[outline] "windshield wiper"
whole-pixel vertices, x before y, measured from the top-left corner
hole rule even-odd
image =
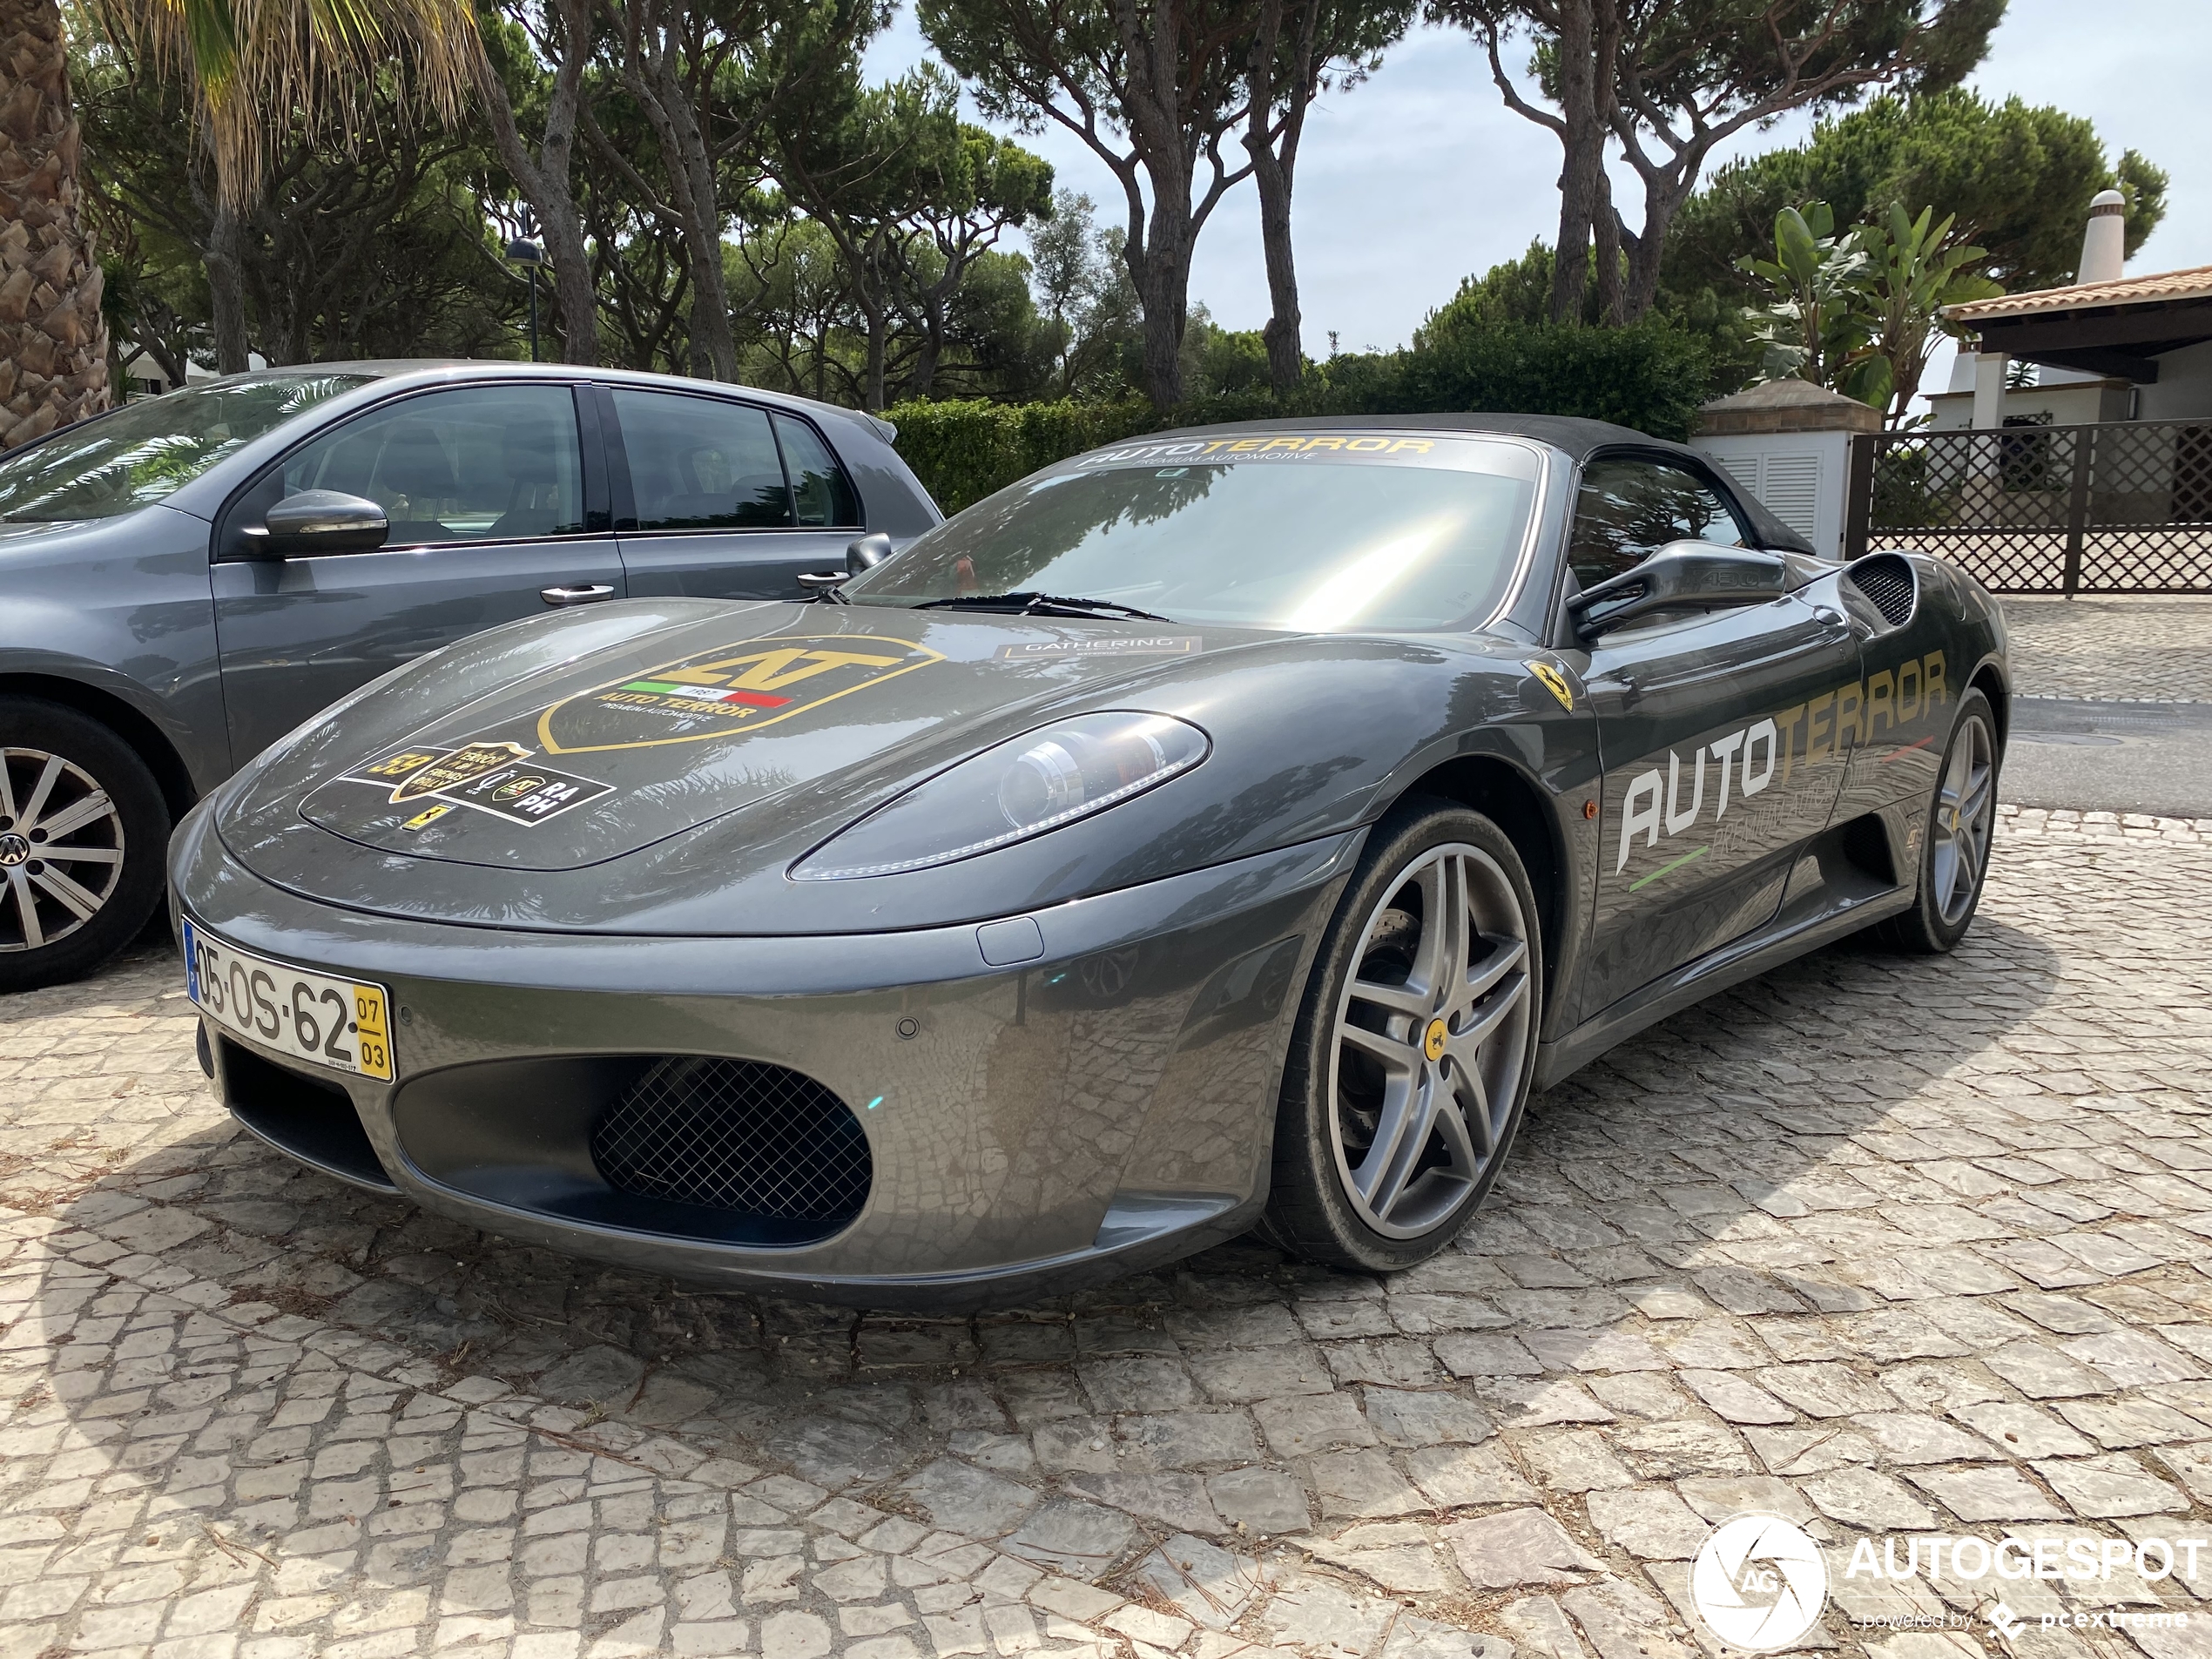
[[[1173,618],[1109,600],[1055,596],[1036,591],[1022,590],[997,595],[960,596],[922,602],[914,608],[962,608],[1024,614],[1100,617],[1170,623]]]

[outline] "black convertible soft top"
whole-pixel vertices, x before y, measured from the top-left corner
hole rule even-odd
[[[1202,432],[1210,434],[1369,429],[1503,434],[1521,436],[1558,449],[1579,466],[1599,451],[1632,448],[1679,458],[1715,480],[1739,506],[1763,548],[1818,556],[1810,543],[1787,526],[1724,472],[1690,448],[1610,422],[1579,417],[1520,414],[1441,413],[1436,414],[1335,415],[1261,420],[1184,428],[1147,436],[1160,439]]]

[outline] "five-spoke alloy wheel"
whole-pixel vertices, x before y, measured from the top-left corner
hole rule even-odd
[[[1954,948],[1969,927],[1983,891],[1991,855],[2002,752],[1993,709],[1980,690],[1969,690],[1963,695],[1942,761],[1919,848],[1918,892],[1912,907],[1878,925],[1879,936],[1891,945],[1919,954],[1941,954]]]
[[[162,891],[162,854],[170,826],[166,803],[143,761],[111,731],[80,711],[42,700],[0,697],[0,726],[8,735],[0,747],[0,991],[28,988],[72,978],[97,966],[145,926]]]
[[[1278,1122],[1268,1230],[1287,1246],[1312,1258],[1378,1270],[1412,1264],[1440,1249],[1465,1222],[1501,1166],[1525,1102],[1533,1069],[1541,985],[1541,944],[1531,884],[1512,841],[1487,817],[1441,802],[1413,803],[1378,826],[1316,960],[1295,1036]]]

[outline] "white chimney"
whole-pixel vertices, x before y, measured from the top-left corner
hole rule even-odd
[[[2118,190],[2106,190],[2094,197],[2085,233],[2077,285],[2116,280],[2123,276],[2125,218],[2125,198]]]

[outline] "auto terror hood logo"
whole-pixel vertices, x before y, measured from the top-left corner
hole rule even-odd
[[[941,652],[906,641],[853,633],[816,636],[777,636],[711,648],[550,705],[537,719],[536,734],[546,754],[630,749],[722,738],[772,725],[944,658]]]

